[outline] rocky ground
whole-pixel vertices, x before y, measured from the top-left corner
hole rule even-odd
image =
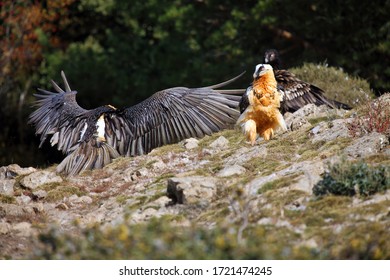
[[[355,111],[332,110],[325,107],[308,105],[293,114],[287,114],[285,118],[290,130],[267,142],[260,139],[254,147],[248,144],[238,129],[227,130],[201,139],[188,139],[178,144],[161,147],[144,156],[118,159],[101,170],[89,171],[74,177],[61,177],[54,172],[55,167],[39,170],[31,167],[23,168],[15,164],[0,168],[0,258],[22,259],[43,257],[36,252],[41,245],[42,235],[54,227],[62,234],[69,234],[95,225],[102,232],[123,224],[135,225],[158,219],[166,221],[178,231],[194,226],[209,229],[234,225],[237,242],[245,242],[250,230],[261,228],[264,242],[286,239],[288,252],[279,254],[265,253],[264,257],[277,258],[311,257],[303,255],[294,255],[294,248],[306,248],[316,252],[317,256],[325,258],[390,258],[390,252],[390,191],[386,190],[367,196],[345,196],[327,195],[320,198],[313,194],[313,188],[332,164],[342,161],[348,164],[363,161],[371,166],[389,166],[390,161],[389,136],[374,132],[352,137],[348,126],[356,115]]]

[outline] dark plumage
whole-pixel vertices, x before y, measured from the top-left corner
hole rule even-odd
[[[281,62],[278,51],[273,49],[268,49],[264,55],[264,63],[270,64],[274,69],[275,77],[278,85],[278,89],[282,95],[281,108],[282,113],[287,112],[293,112],[303,107],[304,105],[312,103],[318,106],[321,105],[326,105],[332,108],[352,109],[349,105],[333,100],[327,98],[324,94],[323,90],[313,85],[299,79],[289,71],[280,69],[281,67]]]
[[[76,91],[71,91],[70,87],[63,72],[61,72],[65,87],[65,91],[52,81],[57,93],[39,89],[40,94],[35,95],[38,99],[36,103],[38,109],[30,115],[29,123],[34,125],[36,129],[36,134],[40,134],[40,147],[49,135],[52,135],[50,141],[52,146],[57,145],[58,149],[68,155],[57,167],[57,172],[73,175],[87,169],[101,168],[119,156],[134,156],[148,153],[153,149],[160,146],[177,142],[190,137],[202,137],[234,125],[239,115],[237,108],[240,96],[226,95],[224,90],[215,90],[226,85],[239,78],[242,74],[228,81],[213,86],[197,88],[176,87],[160,91],[138,104],[124,109],[117,109],[109,105],[90,110],[83,109],[76,102]]]

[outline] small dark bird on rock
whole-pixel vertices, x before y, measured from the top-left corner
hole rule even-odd
[[[86,169],[101,168],[119,156],[135,156],[149,153],[154,148],[168,144],[176,143],[184,139],[192,137],[200,138],[234,125],[239,117],[238,106],[240,96],[223,94],[234,91],[217,89],[237,80],[242,74],[230,80],[212,86],[197,88],[176,87],[159,91],[140,103],[127,108],[118,109],[110,105],[106,105],[90,110],[80,107],[76,101],[76,91],[72,91],[63,72],[61,72],[65,87],[65,91],[52,80],[52,84],[58,93],[38,89],[40,93],[35,95],[37,98],[36,105],[38,109],[29,116],[29,123],[35,126],[36,134],[40,134],[40,147],[44,143],[47,137],[51,136],[50,143],[68,156],[58,165],[57,172],[69,175],[75,175]]]
[[[329,99],[324,95],[324,91],[316,86],[298,79],[295,75],[288,71],[281,69],[281,60],[278,51],[274,49],[268,49],[264,55],[264,63],[269,64],[273,67],[278,89],[281,94],[281,109],[282,113],[287,112],[294,112],[306,105],[311,103],[318,106],[322,105],[326,105],[331,108],[352,109],[349,105],[333,100]]]

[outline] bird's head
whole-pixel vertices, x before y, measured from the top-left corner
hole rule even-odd
[[[271,71],[272,73],[273,69],[272,66],[268,64],[260,64],[256,65],[255,71],[252,78],[257,79],[267,73]]]
[[[280,67],[280,63],[281,63],[279,54],[277,50],[273,49],[269,49],[265,51],[264,58],[264,63],[272,65],[275,69],[279,69]]]

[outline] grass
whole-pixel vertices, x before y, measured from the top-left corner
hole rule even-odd
[[[5,194],[0,194],[0,203],[11,204],[17,203],[16,202],[16,200],[14,196],[4,195]]]
[[[303,174],[301,173],[298,173],[294,174],[288,175],[266,183],[258,190],[259,195],[260,193],[264,193],[268,191],[271,191],[286,187],[292,184],[297,182],[297,178]]]
[[[86,192],[82,191],[79,187],[71,186],[59,186],[55,188],[49,191],[48,190],[47,197],[44,199],[49,202],[54,202],[62,200],[65,197],[69,197],[73,195],[81,196],[86,194]]]

